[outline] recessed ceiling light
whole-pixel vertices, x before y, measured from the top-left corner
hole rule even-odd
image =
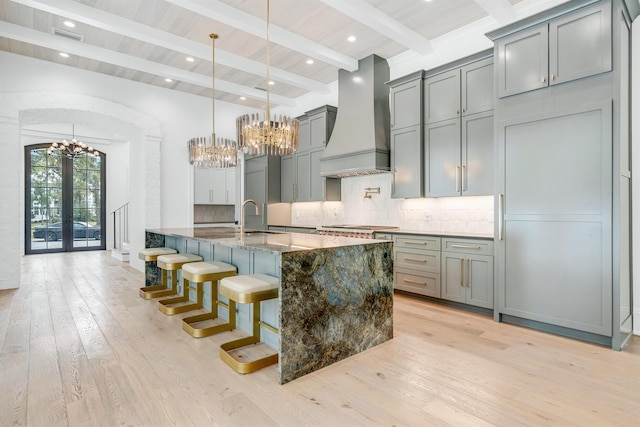
[[[268,84],[273,86],[275,83],[274,81],[269,81]]]
[[[68,58],[69,56],[70,55],[64,52],[60,52],[59,54],[61,57]]]
[[[192,57],[187,57],[186,60],[188,62],[194,62],[194,58]]]
[[[354,42],[356,39],[356,37],[352,35],[353,36],[350,36],[346,39],[350,42]]]
[[[308,59],[307,58],[306,63],[310,65],[314,63],[313,59]]]
[[[246,100],[246,97],[245,96],[241,96],[240,99],[240,100],[244,100],[242,101]]]
[[[70,28],[75,28],[75,23],[73,23],[73,22],[68,20],[63,22],[64,25]]]
[[[173,81],[171,78],[165,78],[164,81],[169,83]]]

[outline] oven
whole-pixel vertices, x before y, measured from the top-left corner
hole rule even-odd
[[[317,227],[317,233],[321,235],[362,238],[369,239],[373,239],[375,232],[388,230],[399,229],[395,226],[362,225],[344,224],[337,225],[328,225]]]

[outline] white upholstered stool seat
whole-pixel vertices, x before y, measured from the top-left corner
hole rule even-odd
[[[146,262],[156,262],[158,256],[178,253],[175,249],[164,247],[159,247],[157,248],[147,248],[143,249],[138,252],[138,258]],[[161,270],[161,282],[143,287],[139,289],[139,294],[142,298],[147,299],[153,298],[153,293],[155,292],[168,290],[166,278],[166,270]]]
[[[279,287],[280,283],[278,278],[263,274],[251,274],[228,277],[221,280],[219,285],[221,294],[229,299],[230,324],[231,322],[231,312],[235,312],[235,303],[251,303],[253,312],[252,323],[253,335],[225,343],[220,346],[220,358],[237,372],[245,374],[250,373],[278,362],[278,352],[252,361],[240,361],[231,354],[232,350],[259,343],[261,339],[261,327],[264,327],[275,333],[279,333],[277,329],[261,321],[260,314],[260,305],[261,301],[278,298]],[[235,315],[233,321],[235,325]]]

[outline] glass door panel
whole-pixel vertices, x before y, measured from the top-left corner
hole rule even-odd
[[[105,249],[104,236],[104,201],[103,194],[105,175],[102,157],[95,159],[86,155],[71,159],[55,154],[51,155],[47,154],[48,143],[25,148],[25,164],[26,212],[30,213],[25,217],[25,249],[26,253],[54,252],[80,250]]]

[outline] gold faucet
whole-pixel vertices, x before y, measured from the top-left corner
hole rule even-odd
[[[243,235],[245,231],[245,216],[244,211],[245,207],[247,204],[252,203],[255,207],[255,211],[256,215],[259,215],[259,209],[257,203],[252,199],[247,199],[242,203],[241,210],[241,235]]]

